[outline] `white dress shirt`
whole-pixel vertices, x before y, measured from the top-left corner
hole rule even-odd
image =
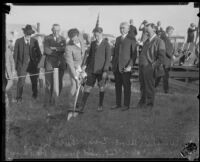
[[[96,42],[98,43],[96,44],[100,45],[103,39],[102,39]]]
[[[122,40],[126,37],[128,33],[126,34],[120,36],[122,36]]]
[[[76,45],[76,46],[80,48],[81,48],[81,43],[79,42],[74,44]]]
[[[24,36],[25,45],[26,44],[30,44],[30,39],[27,40]]]
[[[154,35],[150,38],[149,39],[150,43],[156,35],[154,32]]]

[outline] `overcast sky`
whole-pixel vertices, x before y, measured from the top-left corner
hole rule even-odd
[[[51,34],[51,27],[53,23],[60,23],[62,30],[68,30],[75,27],[81,31],[83,30],[91,34],[92,30],[95,26],[98,13],[100,12],[100,26],[103,27],[105,33],[113,34],[115,36],[119,36],[119,26],[120,22],[124,21],[128,21],[132,18],[137,29],[143,20],[156,23],[159,19],[161,22],[163,27],[166,28],[166,26],[171,25],[175,28],[174,34],[186,36],[187,29],[190,23],[195,22],[193,23],[198,24],[198,16],[197,18],[198,8],[193,8],[193,3],[189,3],[189,5],[162,5],[150,5],[142,6],[127,5],[119,6],[121,5],[109,6],[46,6],[11,6],[11,10],[10,14],[6,18],[6,23],[17,24],[35,24],[40,21],[41,27],[41,33],[47,34]],[[139,32],[139,36],[142,34]]]

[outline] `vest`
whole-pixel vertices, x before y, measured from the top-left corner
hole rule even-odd
[[[26,64],[28,64],[30,61],[30,45],[25,43],[24,44],[24,56],[23,54],[24,58],[23,60],[25,61],[22,61]]]
[[[144,65],[144,66],[149,64],[147,57],[147,52],[149,49],[150,42],[147,40],[144,45],[140,55],[139,56],[139,65],[142,65],[140,66]]]

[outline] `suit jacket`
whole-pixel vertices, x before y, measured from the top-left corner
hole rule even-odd
[[[77,68],[82,66],[82,62],[85,55],[86,46],[82,40],[80,39],[79,38],[80,45],[81,43],[81,48],[77,46],[71,41],[70,40],[66,46],[65,53],[64,58],[65,56],[65,61],[67,64],[73,76],[74,76],[78,75],[76,74],[76,70]]]
[[[112,70],[114,73],[117,69],[117,65],[119,68],[120,73],[124,68],[130,65],[131,66],[133,66],[135,63],[137,57],[136,42],[136,41],[137,40],[128,38],[128,34],[124,39],[122,42],[121,38],[122,40],[122,36],[117,37],[114,49],[114,53],[112,61]]]
[[[165,44],[163,40],[162,40],[157,36],[155,36],[149,43],[149,38],[144,44],[141,53],[139,57],[139,65],[148,66],[146,65],[153,64],[154,66],[154,70],[157,70],[157,76],[162,75],[164,74],[163,68],[159,68],[164,64],[164,59],[166,51]]]
[[[166,51],[164,59],[164,64],[166,68],[167,66],[167,68],[171,66],[171,62],[174,49],[173,50],[173,45],[170,40],[167,36],[166,33],[162,33],[160,37],[164,42],[165,43]]]
[[[107,40],[103,39],[101,43],[98,46],[97,43],[98,42],[94,41],[91,44],[91,46],[89,51],[89,55],[86,62],[86,67],[87,65],[86,71],[87,73],[91,73],[100,74],[104,72],[108,71],[109,66],[111,59],[111,49],[110,45]]]
[[[54,40],[53,34],[50,34],[44,38],[44,55],[46,55],[44,66],[46,70],[53,70],[53,68],[60,68],[64,70],[66,66],[64,58],[64,54],[66,46],[66,41],[64,37],[60,36],[59,36],[57,40]],[[57,49],[57,51],[51,49],[51,47],[56,47]]]
[[[30,58],[27,53],[24,53],[24,48],[25,42],[24,37],[17,39],[15,43],[14,51],[13,58],[14,56],[15,66],[17,73],[25,72],[26,71],[32,73],[37,73],[39,69],[37,68],[37,64],[38,64],[42,55],[41,54],[41,53],[38,42],[36,39],[32,38],[30,40]],[[30,60],[28,59],[29,57],[30,59]]]

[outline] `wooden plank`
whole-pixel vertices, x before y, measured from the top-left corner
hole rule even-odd
[[[199,90],[199,86],[194,84],[187,83],[173,79],[169,78],[169,84],[171,84],[177,86],[182,87],[193,90],[197,90],[198,91]]]
[[[192,70],[199,71],[199,68],[195,66],[181,66],[175,65],[171,67],[171,70],[180,69],[188,70]]]
[[[185,78],[199,78],[199,72],[189,71],[178,71],[180,72],[176,71],[170,71],[169,74],[170,77]]]

